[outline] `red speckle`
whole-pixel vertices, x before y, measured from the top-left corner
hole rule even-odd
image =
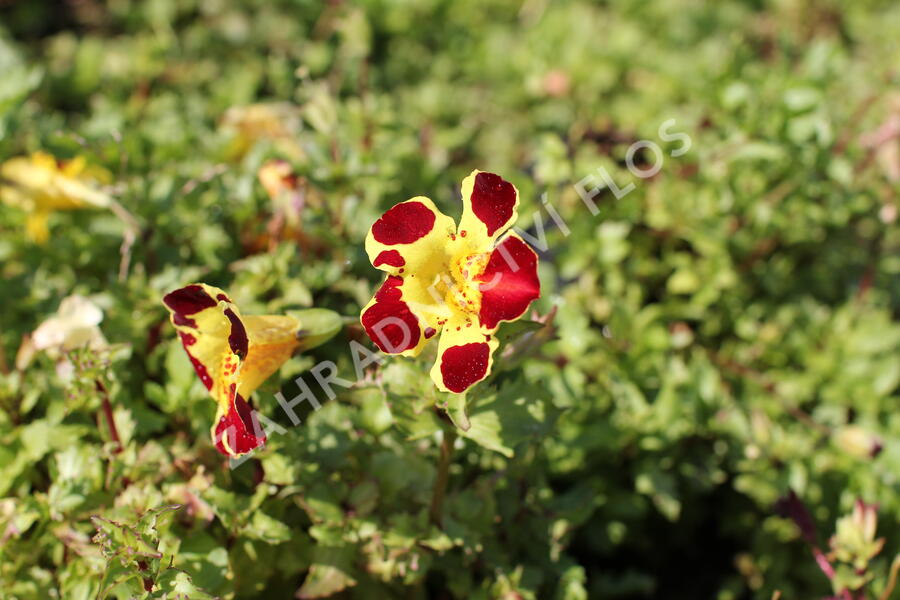
[[[461,330],[461,326],[457,326],[456,329],[456,331],[460,331]]]
[[[390,209],[377,221],[373,225],[371,229],[374,240],[386,245],[408,244],[416,241],[427,235],[433,228],[436,218],[434,212],[421,202],[417,201],[408,201],[396,205]]]
[[[484,271],[478,278],[482,295],[479,317],[482,326],[492,330],[500,321],[516,319],[524,313],[531,302],[540,296],[540,283],[537,272],[537,255],[526,243],[517,237],[509,236],[492,252]],[[517,268],[513,272],[513,265]]]
[[[395,267],[401,267],[405,265],[405,261],[402,255],[395,249],[382,251],[378,254],[373,262],[373,266],[378,267],[384,264]]]
[[[254,418],[252,409],[240,394],[235,394],[235,384],[231,384],[230,392],[233,396],[232,406],[225,415],[221,417],[215,428],[215,444],[220,453],[227,455],[236,455],[245,454],[265,444],[266,437],[258,420]],[[228,452],[223,440],[227,440],[232,452]]]
[[[372,341],[383,351],[389,353],[399,353],[417,346],[420,336],[420,326],[417,318],[402,299],[402,292],[400,288],[403,282],[402,278],[395,276],[388,276],[382,286],[375,295],[376,302],[363,313],[361,320],[363,326]]]
[[[516,192],[512,184],[504,180],[497,174],[483,172],[476,175],[471,198],[471,206],[476,217],[486,225],[488,235],[492,235],[511,219],[516,201]]]
[[[466,237],[467,233],[467,231],[466,230],[462,230],[460,233],[460,234],[462,237]]]
[[[163,302],[172,312],[173,323],[180,326],[196,327],[196,321],[187,317],[205,309],[216,306],[216,301],[199,285],[194,284],[171,292],[163,298]]]
[[[424,336],[426,339],[430,339],[432,337],[436,334],[436,329],[430,327],[426,327],[424,331]]]
[[[451,392],[460,393],[486,376],[490,355],[490,349],[488,343],[471,343],[462,345],[449,347],[444,352],[441,358],[441,373],[444,384]]]
[[[179,332],[179,335],[185,348],[192,345],[197,341],[195,336],[189,333]]]
[[[453,241],[457,240],[456,239],[456,234],[451,233],[450,235],[450,239]]]
[[[466,327],[471,327],[472,325],[472,323],[471,322],[467,322],[466,325]]]

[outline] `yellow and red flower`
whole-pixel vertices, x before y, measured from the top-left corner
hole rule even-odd
[[[218,406],[216,419],[211,431],[216,448],[222,453],[231,456],[241,456],[265,444],[266,436],[246,399],[271,375],[281,367],[300,346],[301,320],[288,316],[242,316],[234,303],[221,289],[198,282],[166,294],[163,300],[194,369]]]
[[[103,168],[89,165],[83,157],[67,160],[59,160],[47,153],[37,152],[27,157],[14,157],[0,164],[0,200],[29,212],[26,227],[29,238],[38,243],[45,243],[49,235],[47,224],[48,217],[54,211],[87,208],[109,208],[113,199],[100,188],[111,181],[111,174]]]
[[[538,257],[534,250],[515,233],[507,231],[515,221],[519,199],[517,188],[497,175],[476,170],[463,180],[462,187],[463,212],[459,225],[438,210],[430,199],[420,196],[395,205],[373,224],[366,238],[365,247],[373,266],[388,273],[387,279],[361,313],[361,323],[371,339],[384,353],[417,356],[429,339],[440,334],[437,360],[431,371],[432,379],[441,391],[460,393],[487,377],[492,368],[492,356],[499,344],[495,334],[501,322],[519,319],[541,292],[537,271]]]

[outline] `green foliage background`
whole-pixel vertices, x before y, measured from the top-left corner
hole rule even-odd
[[[898,188],[857,140],[886,120],[900,85],[900,6],[893,2],[624,0],[604,2],[529,0],[275,1],[123,0],[60,2],[0,2],[0,160],[43,148],[62,157],[82,154],[116,173],[116,197],[141,223],[127,280],[117,280],[123,226],[110,212],[55,213],[50,244],[38,248],[25,240],[23,212],[0,206],[0,404],[0,598],[88,600],[117,580],[108,597],[273,598],[303,597],[382,598],[720,598],[821,598],[831,590],[790,521],[774,515],[773,503],[793,488],[819,524],[820,545],[857,496],[879,504],[879,533],[888,543],[873,566],[878,594],[890,559],[900,550],[900,417],[896,412],[900,374],[900,238],[895,219]],[[354,378],[348,342],[365,337],[353,324],[326,345],[290,361],[256,396],[256,406],[289,430],[243,466],[229,470],[208,439],[214,409],[168,324],[161,296],[196,279],[223,287],[250,314],[318,305],[354,317],[380,280],[361,248],[366,229],[391,204],[422,193],[458,217],[458,184],[473,167],[496,172],[515,183],[523,196],[519,225],[527,229],[541,213],[551,248],[542,255],[540,314],[557,308],[553,332],[544,329],[532,349],[498,361],[499,373],[470,399],[472,427],[453,456],[443,530],[427,522],[440,439],[428,359],[396,359],[292,428],[271,397],[320,359],[336,361],[343,377]],[[235,163],[218,119],[231,106],[271,100],[296,102],[303,114],[294,164],[315,197],[302,215],[305,247],[288,240],[259,252],[253,240],[264,234],[271,207],[255,176],[257,167],[280,150],[264,141]],[[106,380],[126,450],[116,455],[100,415],[98,394],[65,385],[44,355],[22,372],[12,363],[20,341],[73,292],[93,296],[104,308],[103,334],[126,349],[97,375]],[[663,169],[652,179],[638,180],[625,169],[624,152],[637,139],[654,140],[666,151]],[[635,190],[619,200],[603,191],[592,217],[573,185],[601,167]],[[874,458],[850,452],[837,435],[849,423],[881,438],[884,450]],[[660,140],[658,126],[669,118],[693,140],[688,154],[672,158],[680,143]],[[568,237],[552,225],[539,200],[543,191],[572,229]]]

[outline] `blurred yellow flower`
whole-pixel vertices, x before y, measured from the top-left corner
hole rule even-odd
[[[108,208],[112,202],[111,196],[102,191],[101,186],[111,181],[111,175],[105,169],[88,165],[83,156],[69,160],[60,160],[45,152],[37,152],[28,157],[14,157],[0,164],[0,201],[29,212],[26,225],[28,237],[38,243],[45,243],[49,236],[47,221],[51,212],[58,210],[70,210],[95,207]]]
[[[221,124],[222,128],[234,136],[227,153],[231,160],[240,160],[259,142],[265,140],[270,141],[278,151],[293,160],[301,160],[305,154],[297,141],[297,136],[301,128],[300,112],[297,106],[284,102],[276,103],[260,103],[229,108],[222,117]]]

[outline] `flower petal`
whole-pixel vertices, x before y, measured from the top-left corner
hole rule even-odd
[[[450,316],[450,309],[438,299],[432,296],[427,286],[429,282],[413,274],[405,278],[390,274],[373,298],[361,312],[361,322],[368,336],[383,352],[408,356],[415,356],[420,353],[425,343],[439,331],[442,325]]]
[[[50,212],[43,209],[36,209],[26,217],[26,234],[28,238],[35,243],[42,245],[46,244],[49,238],[49,230],[48,223]]]
[[[445,324],[439,343],[437,359],[431,371],[431,376],[438,389],[445,392],[462,393],[476,383],[484,379],[491,371],[493,353],[500,344],[494,336],[466,322],[464,315],[460,314]]]
[[[217,418],[211,432],[214,444],[220,453],[233,457],[237,457],[248,453],[266,444],[267,438],[251,407],[241,395],[235,392],[232,384],[231,391],[233,395],[229,408],[217,410]]]
[[[458,235],[464,238],[472,248],[481,249],[488,247],[490,243],[510,227],[516,218],[519,199],[518,191],[512,184],[495,174],[475,170],[462,181],[463,212],[458,231]]]
[[[240,415],[235,416],[242,405],[238,402],[242,362],[249,355],[250,345],[246,327],[237,308],[222,290],[202,283],[190,285],[167,294],[163,301],[170,312],[171,321],[178,332],[185,350],[199,377],[218,405],[219,418],[215,427],[219,427],[223,419],[235,426],[236,430],[245,431]],[[245,442],[234,442],[239,446]]]
[[[436,272],[447,262],[446,253],[446,246],[451,237],[455,235],[455,224],[452,219],[439,211],[431,200],[425,197],[417,197],[396,205],[387,211],[372,225],[366,239],[365,245],[368,256],[374,266],[393,275],[405,273],[417,273],[421,275]]]
[[[269,377],[279,369],[292,355],[299,345],[298,332],[301,326],[295,317],[266,315],[262,316],[250,315],[243,317],[249,339],[249,351],[240,369],[239,392],[248,397]]]
[[[87,206],[108,207],[112,198],[99,189],[100,180],[97,174],[104,173],[103,169],[87,169],[83,158],[67,161],[59,161],[49,154],[38,152],[28,157],[20,157],[12,158],[0,165],[0,177],[6,184],[3,190],[3,200],[27,209],[54,210],[68,210],[82,208]],[[69,164],[75,165],[75,169],[66,169]]]
[[[479,317],[482,327],[489,330],[495,330],[501,321],[512,321],[522,316],[531,302],[540,297],[540,283],[537,271],[538,257],[535,251],[516,234],[510,233],[493,250],[482,274],[477,278],[482,295]]]
[[[165,295],[164,302],[171,314],[171,319],[179,333],[184,347],[196,371],[218,405],[216,420],[211,430],[214,442],[219,451],[230,456],[240,456],[266,443],[266,437],[246,399],[273,373],[278,370],[300,345],[298,334],[302,324],[295,318],[288,316],[241,316],[236,306],[221,289],[198,282]]]
[[[35,349],[67,352],[80,347],[90,347],[99,350],[107,345],[106,341],[98,326],[103,318],[103,311],[88,298],[75,294],[62,300],[56,314],[41,323],[31,336]]]
[[[231,308],[232,314],[237,315],[233,305],[223,301],[221,305],[215,297],[223,292],[217,288],[203,284],[193,284],[167,294],[163,301],[171,313],[170,318],[181,338],[184,347],[198,375],[213,397],[217,400],[224,396],[223,389],[227,390],[228,386],[224,380],[229,384],[233,381],[239,358],[232,350],[228,340],[232,335],[232,321],[225,315],[224,308]]]

